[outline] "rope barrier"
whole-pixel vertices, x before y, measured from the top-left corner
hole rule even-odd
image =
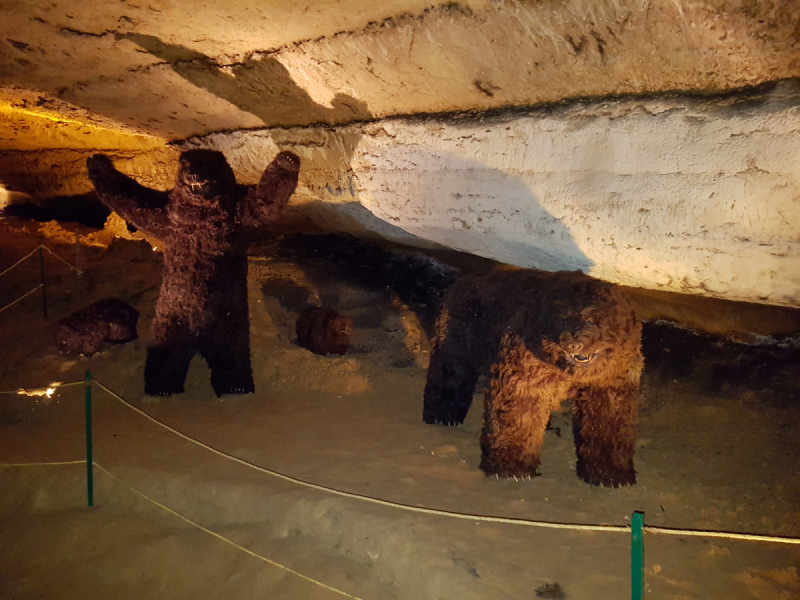
[[[91,462],[95,467],[139,496],[144,498],[158,507],[206,533],[224,542],[249,555],[311,583],[342,596],[355,600],[361,600],[360,598],[316,580],[244,547],[230,539],[223,536],[195,522],[174,510],[157,501],[134,487],[122,479],[116,476],[95,461]],[[48,462],[36,463],[0,463],[0,468],[47,466],[86,465],[85,459],[75,461]]]
[[[1,273],[0,272],[0,276],[4,275],[26,260],[31,256],[36,253],[39,247],[38,245],[34,250],[29,253],[29,254],[22,258],[13,265],[5,270]]]
[[[338,496],[411,512],[441,516],[465,520],[555,529],[563,529],[581,531],[600,531],[620,533],[630,533],[631,529],[627,526],[564,523],[468,514],[408,505],[355,493],[343,491],[298,479],[260,466],[230,454],[224,452],[191,437],[158,420],[130,403],[95,378],[92,382],[132,410],[155,424],[185,440],[228,460],[271,476],[297,485]],[[644,526],[643,530],[647,533],[669,535],[720,538],[800,545],[800,539],[787,537],[717,531],[690,530],[648,526]],[[70,382],[59,387],[64,387],[84,384],[84,382]]]
[[[629,534],[630,528],[626,526],[600,525],[587,525],[528,520],[524,519],[464,514],[403,504],[350,492],[343,491],[298,479],[260,466],[235,456],[216,449],[185,434],[156,419],[147,413],[129,403],[95,378],[94,383],[102,389],[131,409],[147,419],[181,438],[224,458],[263,473],[294,484],[346,498],[358,500],[411,512],[443,516],[466,520],[560,529],[624,532]]]
[[[142,497],[170,514],[175,516],[206,533],[234,547],[239,550],[272,566],[276,567],[311,583],[342,596],[355,600],[362,600],[358,597],[330,586],[252,551],[221,535],[197,523],[153,499],[113,474],[96,462],[93,462],[94,466],[113,479],[126,487],[136,494]]]
[[[22,258],[13,265],[6,269],[0,273],[0,277],[12,270],[31,256],[36,253],[39,248],[43,249],[75,271],[80,274],[84,271],[76,267],[56,254],[50,249],[46,245],[41,244],[32,251],[27,255]]]
[[[179,431],[160,421],[129,403],[120,396],[95,379],[94,383],[127,406],[154,423],[180,437],[213,453],[242,465],[277,478],[312,489],[351,499],[363,501],[406,511],[473,521],[519,525],[534,527],[583,531],[599,531],[623,533],[630,533],[631,529],[627,526],[577,524],[477,515],[413,506],[340,490],[312,483],[279,473],[216,449]],[[800,539],[752,534],[674,529],[655,527],[644,527],[645,532],[651,533],[705,537],[714,537],[794,544],[800,544]]]
[[[0,309],[0,313],[11,307],[25,298],[34,292],[42,288],[44,284],[40,284],[16,300],[4,307]]]
[[[0,463],[0,467],[23,467],[46,466],[55,466],[76,465],[78,464],[83,465],[87,464],[85,460],[78,460],[76,461],[45,462],[41,463]]]
[[[83,272],[82,270],[76,267],[56,254],[51,250],[47,247],[43,245],[39,246],[48,252],[57,259],[65,264],[73,270],[77,272],[78,274],[82,274]]]
[[[67,383],[53,382],[50,386],[38,388],[32,388],[27,390],[23,388],[19,388],[15,390],[0,391],[0,395],[6,394],[25,395],[46,395],[45,393],[49,388],[53,388],[57,389],[80,385],[84,385],[84,381],[79,381],[77,382],[71,382]]]
[[[57,259],[65,264],[80,275],[84,272],[56,254],[50,249],[41,243],[34,250],[11,266],[0,273],[0,277],[12,270],[41,249],[45,250]],[[0,313],[13,306],[34,292],[44,287],[44,283],[39,284],[39,285],[4,307],[0,309]]]
[[[748,534],[731,532],[713,531],[686,530],[649,526],[642,526],[645,533],[669,535],[673,535],[697,537],[724,538],[728,539],[754,541],[794,544],[800,544],[800,539],[776,536],[769,536],[754,534]]]

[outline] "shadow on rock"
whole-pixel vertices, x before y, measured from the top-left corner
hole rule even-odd
[[[316,103],[306,91],[295,83],[287,69],[276,59],[270,56],[251,57],[243,62],[234,64],[224,69],[210,57],[184,46],[166,43],[154,36],[132,33],[115,35],[116,40],[128,40],[152,55],[168,63],[175,72],[191,84],[203,89],[220,98],[257,117],[267,126],[307,125],[315,123],[334,124],[368,119],[371,115],[365,103],[345,94],[337,93],[331,101],[330,107]]]

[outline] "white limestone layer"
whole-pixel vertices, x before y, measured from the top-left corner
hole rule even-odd
[[[800,100],[795,84],[785,84],[770,93],[707,99],[677,97],[585,103],[493,117],[450,119],[390,119],[333,130],[302,128],[209,136],[198,143],[225,150],[237,171],[252,178],[279,147],[299,152],[304,165],[296,202],[314,209],[309,214],[329,224],[347,214],[345,229],[374,231],[389,239],[419,244],[434,243],[519,266],[558,270],[579,269],[606,280],[637,287],[784,306],[800,306]]]

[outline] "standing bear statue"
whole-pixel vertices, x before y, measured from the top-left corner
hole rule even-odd
[[[164,266],[160,296],[157,303],[145,369],[145,393],[162,397],[182,392],[190,361],[196,352],[204,357],[211,371],[211,384],[217,396],[254,393],[249,342],[249,318],[247,298],[247,250],[255,239],[259,227],[277,219],[296,188],[300,161],[292,152],[280,152],[266,169],[256,186],[238,185],[233,172],[222,153],[203,149],[185,151],[180,156],[175,186],[169,193],[147,188],[115,169],[110,159],[103,155],[93,155],[87,161],[89,175],[101,202],[136,227],[164,242]]]

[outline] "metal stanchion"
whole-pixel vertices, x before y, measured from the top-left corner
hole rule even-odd
[[[636,511],[632,514],[631,523],[631,566],[632,600],[643,600],[644,594],[644,554],[643,533],[644,513],[640,511]]]
[[[43,252],[43,248],[40,244],[38,250],[40,261],[40,270],[41,282],[42,296],[43,310],[44,318],[47,319],[47,302],[45,280],[45,274]]]
[[[86,456],[87,478],[87,488],[88,506],[93,508],[93,470],[92,447],[92,429],[91,386],[91,374],[88,369],[85,373],[85,404],[86,426]]]

